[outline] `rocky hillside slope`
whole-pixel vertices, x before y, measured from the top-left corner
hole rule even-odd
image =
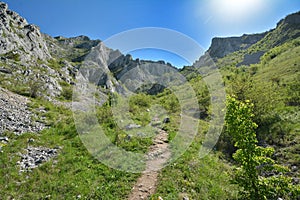
[[[229,37],[223,38],[217,37],[212,39],[211,45],[204,55],[199,58],[199,60],[194,63],[194,67],[200,67],[212,65],[216,64],[219,68],[220,67],[233,64],[238,66],[245,65],[256,64],[260,62],[260,58],[268,51],[274,47],[278,46],[299,37],[300,35],[300,11],[289,15],[277,23],[276,28],[263,33],[253,34],[247,35],[245,34],[239,37]]]
[[[128,87],[133,89],[136,83],[141,81],[148,82],[159,79],[159,77],[163,72],[161,68],[163,64],[167,69],[170,65],[163,62],[144,61],[137,59],[134,61],[130,55],[123,55],[117,50],[113,50],[107,47],[99,40],[92,40],[85,36],[80,36],[71,38],[67,38],[59,36],[54,38],[48,35],[41,33],[39,29],[36,25],[28,24],[26,20],[15,12],[8,9],[7,4],[1,2],[0,11],[1,15],[0,28],[1,39],[0,44],[0,76],[1,86],[21,94],[33,97],[40,96],[51,100],[62,96],[64,97],[70,95],[70,87],[76,83],[76,74],[80,73],[88,80],[97,84],[109,92],[117,91],[121,93],[125,91],[122,86],[125,77],[135,81],[126,83]],[[92,65],[97,68],[87,68],[87,65]],[[149,69],[153,67],[157,69],[155,72]],[[152,92],[157,92],[155,87]],[[136,71],[128,72],[133,69]],[[150,85],[147,89],[151,89]]]

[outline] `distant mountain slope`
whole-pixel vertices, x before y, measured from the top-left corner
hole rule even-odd
[[[237,66],[255,64],[260,62],[260,57],[266,52],[272,48],[279,45],[292,40],[300,36],[300,12],[295,13],[291,14],[286,17],[278,22],[276,28],[263,33],[247,35],[243,35],[239,37],[218,38],[213,38],[211,45],[204,55],[199,58],[199,60],[194,63],[194,67],[201,67],[211,65],[213,60],[219,68],[228,65],[239,65]]]

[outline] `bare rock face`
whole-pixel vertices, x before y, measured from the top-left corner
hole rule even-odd
[[[277,27],[281,25],[282,24],[287,24],[291,26],[293,26],[293,25],[299,28],[300,22],[300,11],[297,12],[289,15],[287,17],[281,20],[277,23]]]
[[[46,60],[51,58],[47,47],[42,34],[41,34],[39,29],[36,25],[28,24],[27,22],[23,17],[19,16],[16,12],[9,10],[7,4],[0,2],[0,54],[5,55],[12,57],[17,60],[28,61],[34,59]]]
[[[299,28],[300,30],[300,12],[296,12],[287,16],[281,20],[277,23],[277,27],[268,31],[263,33],[253,34],[245,34],[239,37],[223,37],[225,38],[217,37],[212,39],[211,45],[207,51],[195,62],[193,66],[197,68],[204,66],[213,66],[217,60],[223,58],[232,53],[240,53],[243,57],[241,62],[237,64],[237,66],[255,64],[260,62],[260,58],[263,54],[269,50],[274,47],[282,44],[288,41],[299,37],[300,35]]]
[[[218,37],[212,39],[212,43],[208,51],[209,55],[214,59],[215,58],[221,58],[233,52],[249,48],[250,46],[256,43],[263,38],[266,34],[267,33],[262,33],[260,34],[244,35],[240,37],[216,38]]]

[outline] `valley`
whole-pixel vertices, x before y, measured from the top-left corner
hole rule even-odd
[[[220,73],[227,97],[234,98],[241,108],[249,106],[249,123],[257,124],[245,130],[254,135],[252,144],[256,149],[273,148],[274,152],[264,158],[263,152],[258,159],[266,159],[265,163],[257,161],[257,165],[252,168],[264,191],[262,199],[300,199],[300,43],[300,12],[293,13],[278,22],[275,28],[259,34],[245,34],[239,37],[213,38],[210,48],[191,65],[179,69],[164,61],[156,61],[133,59],[131,55],[124,55],[119,51],[105,46],[101,40],[93,40],[86,36],[66,38],[61,36],[53,37],[42,32],[38,26],[30,24],[21,16],[8,8],[6,3],[0,2],[0,9],[0,191],[0,199],[151,199],[155,200],[222,199],[250,199],[250,193],[238,183],[233,181],[237,171],[245,166],[235,156],[239,148],[230,130],[229,111],[223,127],[210,127],[212,119],[219,119],[212,105],[218,98],[211,96],[211,88],[206,81],[215,70]],[[209,146],[214,141],[206,138],[212,128],[216,131],[222,130],[217,142],[206,156],[200,157],[199,152],[205,145]],[[286,170],[276,170],[273,166]]]

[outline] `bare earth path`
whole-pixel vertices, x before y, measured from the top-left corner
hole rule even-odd
[[[155,192],[157,184],[159,171],[169,159],[171,154],[168,148],[168,134],[166,131],[159,129],[159,132],[155,138],[152,147],[151,145],[148,152],[146,155],[147,157],[146,168],[142,173],[142,174],[138,179],[132,190],[132,191],[128,198],[130,200],[144,200],[146,199]]]

